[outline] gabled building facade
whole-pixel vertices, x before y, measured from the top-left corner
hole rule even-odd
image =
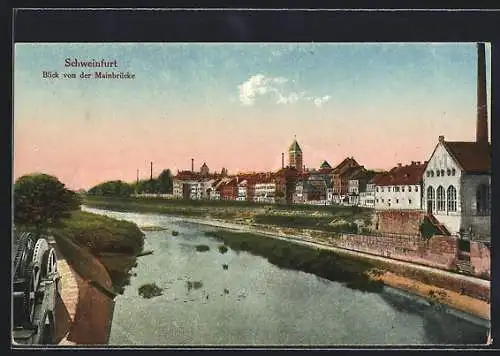
[[[481,239],[488,239],[491,232],[491,145],[475,142],[447,142],[441,135],[424,173],[424,184],[425,194],[423,206],[426,212],[433,215],[439,222],[445,226],[452,235],[469,237]]]

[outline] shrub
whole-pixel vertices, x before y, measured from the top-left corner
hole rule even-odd
[[[162,288],[158,287],[155,283],[148,283],[150,284],[145,284],[141,286],[138,288],[138,292],[140,296],[147,299],[158,296],[162,295]]]

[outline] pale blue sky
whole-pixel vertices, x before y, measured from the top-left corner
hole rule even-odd
[[[15,138],[18,151],[33,158],[35,144],[38,160],[54,161],[56,156],[54,152],[43,154],[40,150],[52,138],[65,142],[61,136],[73,131],[78,137],[70,142],[80,146],[66,150],[77,154],[102,144],[108,158],[93,156],[107,166],[106,159],[114,156],[113,169],[128,179],[136,176],[129,164],[116,163],[117,157],[109,146],[116,146],[115,152],[130,156],[126,152],[143,147],[142,153],[133,155],[135,167],[153,158],[169,168],[188,168],[191,155],[220,171],[221,165],[233,170],[268,170],[280,165],[281,155],[295,135],[303,147],[305,164],[315,168],[323,158],[336,165],[345,155],[353,155],[363,164],[373,168],[389,168],[399,161],[426,160],[440,134],[451,140],[475,140],[477,66],[476,43],[420,44],[237,44],[158,44],[16,44],[14,68],[14,102]],[[81,73],[81,68],[64,69],[65,58],[118,60],[118,71],[135,73],[135,80],[77,79],[48,80],[41,77],[42,70]],[[486,45],[488,86],[490,82],[490,48]],[[35,168],[21,162],[18,169],[21,174]],[[77,164],[84,169],[86,160],[82,157]],[[257,147],[254,158],[247,152]],[[233,147],[230,153],[220,147]]]

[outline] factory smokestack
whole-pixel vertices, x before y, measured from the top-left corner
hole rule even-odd
[[[477,143],[483,143],[487,144],[489,140],[488,137],[487,101],[486,80],[486,73],[485,50],[485,43],[478,43],[477,46],[478,59],[477,96],[477,117],[476,140]]]
[[[282,153],[282,168],[286,167],[285,166],[284,161],[284,153]]]
[[[194,172],[194,160],[192,157],[191,162],[191,171]]]
[[[150,180],[154,179],[153,178],[153,162],[150,162]]]

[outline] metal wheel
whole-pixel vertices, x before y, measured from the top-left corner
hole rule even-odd
[[[26,268],[25,273],[26,278],[23,302],[24,321],[27,323],[32,325],[34,321],[34,316],[36,301],[36,293],[39,288],[40,284],[40,279],[41,273],[40,266],[32,263]]]
[[[20,277],[24,277],[29,276],[24,273],[27,271],[27,268],[31,261],[31,259],[33,255],[33,250],[35,246],[36,242],[36,238],[31,234],[27,232],[27,235],[24,246],[21,256],[19,260],[19,271]]]
[[[50,275],[57,272],[57,256],[55,251],[56,250],[52,248],[46,253],[48,253],[48,257],[45,266],[47,274],[48,275]]]

